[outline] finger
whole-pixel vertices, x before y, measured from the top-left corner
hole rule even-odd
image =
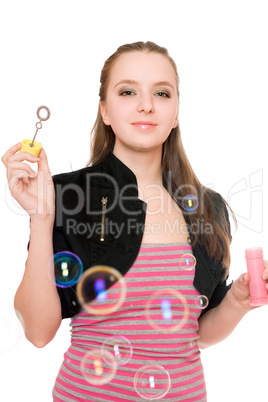
[[[14,161],[21,162],[25,160],[30,162],[33,163],[38,162],[39,160],[39,158],[33,155],[28,152],[19,152],[16,154],[12,155],[8,157],[8,164],[14,162]]]
[[[48,163],[47,156],[45,152],[44,148],[42,148],[39,155],[38,168],[38,172],[50,173],[50,171]]]
[[[248,273],[244,273],[240,275],[239,280],[239,290],[243,293],[244,297],[249,297],[249,285],[250,277]]]
[[[265,268],[262,275],[262,278],[267,281],[268,279],[268,261],[264,260],[264,266]]]
[[[11,177],[9,181],[9,185],[10,183],[14,183],[24,177],[36,178],[37,175],[27,171],[28,170],[17,170]]]
[[[24,184],[29,185],[30,181],[32,177],[30,176],[26,176],[28,177],[23,177],[20,179]]]
[[[9,157],[13,155],[17,152],[18,152],[21,147],[21,142],[18,143],[14,145],[10,148],[8,150],[2,157],[1,159],[5,166],[7,167],[7,162]]]
[[[244,273],[240,275],[238,279],[238,284],[239,288],[244,289],[246,287],[248,287],[249,280],[250,278],[249,279],[249,275],[248,273]]]
[[[9,169],[7,169],[7,176],[8,180],[19,171],[26,171],[29,175],[34,177],[36,176],[36,172],[27,164],[22,162],[14,162],[10,164]]]
[[[9,183],[8,183],[11,195],[15,197],[17,193],[18,195],[23,189],[23,183],[28,184],[29,182],[29,174],[25,171],[17,171],[15,175],[10,178]]]
[[[26,152],[27,153],[22,153],[18,152],[17,154],[11,156],[10,155],[6,161],[5,159],[6,170],[7,168],[6,173],[8,180],[9,180],[17,169],[21,170],[25,169],[29,171],[29,173],[36,175],[36,174],[27,164],[23,164],[22,161],[27,160],[27,162],[35,163],[36,161],[40,159],[32,155]],[[24,167],[27,166],[27,168]]]

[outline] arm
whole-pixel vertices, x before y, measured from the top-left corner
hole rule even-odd
[[[53,222],[46,220],[31,219],[31,226],[30,224],[31,233],[29,251],[23,278],[15,296],[14,303],[15,308],[20,312],[23,318],[26,338],[37,347],[43,347],[53,339],[61,323],[61,308],[60,301],[55,284],[49,276],[49,272],[48,268],[53,258],[52,234],[53,228]]]
[[[200,337],[198,341],[200,349],[206,348],[220,342],[230,335],[235,328],[246,313],[258,307],[251,307],[249,297],[249,277],[247,273],[241,275],[233,284],[220,304],[203,315],[199,321],[199,329],[198,333]],[[268,261],[265,261],[265,270],[262,277],[266,280],[268,279]],[[266,286],[268,290],[268,285],[266,285]]]
[[[52,240],[55,211],[55,195],[53,183],[50,172],[45,152],[42,148],[39,159],[26,152],[18,152],[21,144],[19,143],[10,148],[2,158],[2,160],[7,169],[7,177],[11,194],[21,206],[31,216],[30,235],[30,243],[28,256],[24,275],[20,285],[16,293],[14,303],[16,308],[22,316],[25,333],[28,340],[38,347],[43,347],[53,338],[61,322],[61,309],[59,297],[53,279],[49,278],[48,268],[53,256],[53,247]],[[38,162],[38,176],[35,173],[26,162]]]

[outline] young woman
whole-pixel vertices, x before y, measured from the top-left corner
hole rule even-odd
[[[23,317],[26,337],[37,347],[43,347],[53,339],[63,318],[71,317],[71,346],[65,354],[53,391],[53,401],[132,401],[162,399],[166,401],[207,401],[206,389],[200,350],[221,341],[230,334],[245,314],[250,310],[248,275],[243,273],[231,286],[226,284],[230,262],[230,227],[226,203],[219,194],[202,186],[193,172],[182,145],[178,121],[179,103],[178,76],[176,66],[166,50],[151,42],[139,42],[122,46],[106,61],[101,74],[100,99],[98,115],[92,133],[90,165],[80,170],[51,177],[44,148],[38,159],[27,153],[19,153],[20,143],[11,147],[2,158],[6,167],[10,190],[13,196],[30,215],[30,233],[29,252],[24,276],[15,296],[15,307]],[[55,285],[47,271],[54,256],[62,252],[70,252],[80,258],[84,272],[78,283],[63,287]],[[105,267],[113,267],[126,286],[123,300],[113,309],[98,314],[98,309],[92,312],[92,308],[100,303],[95,279],[81,285],[90,267],[102,266],[107,300],[120,298],[120,280],[113,283],[113,271],[108,271],[109,278],[105,277]],[[24,162],[38,162],[38,175]],[[87,292],[87,300],[83,303],[78,291],[79,287]],[[264,280],[268,281],[268,265],[265,261]]]

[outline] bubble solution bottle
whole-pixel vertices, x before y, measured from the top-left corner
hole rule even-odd
[[[247,266],[247,270],[250,278],[249,280],[250,298],[250,306],[260,306],[268,304],[268,293],[266,287],[266,281],[262,277],[263,272],[265,268],[263,258],[263,250],[259,246],[255,248],[249,248],[245,250],[245,254]]]

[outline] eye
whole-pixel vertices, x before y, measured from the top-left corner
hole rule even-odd
[[[118,94],[121,96],[131,96],[135,95],[135,92],[131,90],[125,90],[121,92]]]
[[[165,97],[170,98],[170,96],[168,92],[162,91],[158,91],[160,92],[156,92],[156,95],[160,97]]]

